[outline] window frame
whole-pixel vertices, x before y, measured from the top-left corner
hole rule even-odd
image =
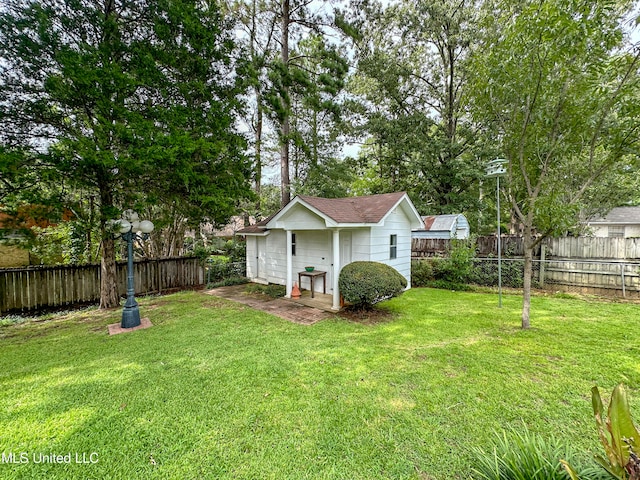
[[[608,237],[613,238],[625,238],[625,233],[626,233],[624,225],[612,225],[608,226],[608,231],[607,233]]]
[[[390,260],[397,259],[397,255],[398,243],[397,234],[390,234],[390,243],[389,256]]]

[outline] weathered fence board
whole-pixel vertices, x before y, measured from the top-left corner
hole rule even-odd
[[[100,294],[100,265],[30,267],[15,269],[0,269],[0,313],[35,311],[46,308],[77,304],[98,302]],[[167,290],[198,287],[204,284],[204,270],[200,260],[194,257],[183,257],[140,261],[134,263],[134,277],[136,294],[162,293]],[[120,296],[126,294],[127,262],[117,262],[116,279]]]
[[[417,238],[412,238],[412,257],[416,258],[446,255],[450,249],[451,239]],[[512,256],[519,257],[524,255],[524,247],[522,237],[511,235],[501,237],[501,251],[504,256]],[[497,255],[497,236],[482,236],[476,238],[476,254],[481,257]],[[539,255],[539,246],[536,250],[535,255]]]
[[[443,255],[447,253],[449,249],[450,241],[449,239],[421,238],[412,238],[412,257],[427,257]]]
[[[548,254],[555,257],[564,258],[607,259],[640,259],[640,238],[576,237],[564,237],[560,238],[552,238],[546,240]]]
[[[591,259],[640,260],[640,238],[576,237],[546,238],[541,244],[546,246],[547,257]],[[451,240],[447,239],[412,239],[412,256],[416,258],[446,255],[450,248]],[[501,236],[501,249],[504,257],[520,257],[524,255],[524,249],[522,237],[510,236]],[[497,236],[476,237],[476,254],[481,257],[497,255]],[[540,247],[534,253],[535,258],[540,255]]]
[[[550,260],[545,268],[545,284],[560,285],[599,289],[607,289],[618,290],[625,295],[632,292],[640,293],[640,264],[634,263],[579,262],[556,261]]]
[[[546,254],[542,256],[546,260],[542,269],[543,277],[539,279],[541,284],[551,288],[559,288],[586,293],[611,294],[635,298],[640,297],[640,238],[564,237],[547,239],[541,242]],[[412,248],[412,257],[417,258],[447,255],[450,248],[450,239],[413,239]],[[501,241],[503,257],[513,259],[522,258],[524,252],[522,239],[514,236],[502,236]],[[478,257],[495,257],[497,253],[497,240],[495,236],[478,237],[476,253]],[[534,253],[534,258],[540,258],[540,249]]]

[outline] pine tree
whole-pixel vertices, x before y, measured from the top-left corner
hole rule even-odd
[[[27,3],[18,0],[9,2],[0,14],[0,141],[3,145],[28,150],[39,162],[55,169],[67,185],[95,192],[102,240],[101,307],[114,307],[120,302],[116,291],[114,238],[107,225],[126,207],[142,208],[148,204],[179,204],[181,212],[192,221],[208,218],[222,223],[232,212],[237,200],[248,195],[248,166],[243,156],[244,140],[234,132],[234,118],[241,108],[238,66],[232,59],[234,47],[229,27],[222,18],[215,1],[169,0],[131,2],[124,0],[43,0]]]

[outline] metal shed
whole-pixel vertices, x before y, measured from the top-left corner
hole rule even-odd
[[[424,228],[412,230],[412,238],[427,238],[450,239],[452,238],[463,239],[469,238],[470,230],[469,222],[463,214],[444,214],[446,215],[423,216]]]

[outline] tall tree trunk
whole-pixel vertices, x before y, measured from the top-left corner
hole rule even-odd
[[[89,195],[89,216],[88,223],[86,227],[86,237],[85,250],[82,259],[83,263],[91,263],[92,259],[93,241],[92,233],[92,229],[94,225],[95,219],[95,213],[94,208],[95,208],[93,195]]]
[[[524,247],[524,267],[523,290],[522,328],[527,330],[530,326],[530,314],[531,290],[533,267],[533,251],[535,247],[535,239],[532,237],[530,229],[527,229],[523,239]]]
[[[100,301],[100,307],[101,309],[118,307],[120,303],[117,288],[117,283],[114,240],[106,230],[103,223],[102,234],[103,234],[102,247],[101,270]]]
[[[263,115],[263,109],[261,104],[262,100],[260,94],[256,93],[257,101],[257,116],[255,130],[255,159],[254,182],[255,180],[254,190],[256,194],[256,211],[261,213],[260,195],[261,191],[262,171],[261,151],[262,145]]]
[[[318,163],[318,146],[319,142],[318,129],[318,118],[317,120],[318,114],[314,108],[312,115],[312,138],[313,142],[312,151],[312,166],[313,168],[317,167]]]
[[[280,158],[281,168],[281,206],[288,204],[291,198],[290,193],[289,156],[289,143],[290,129],[289,120],[290,109],[289,88],[285,83],[282,94],[282,99],[283,115],[280,134],[281,138]],[[289,0],[282,0],[282,25],[281,48],[281,60],[285,69],[288,70],[289,58],[289,34],[290,12],[290,4]]]
[[[107,230],[109,213],[113,206],[113,196],[109,182],[109,174],[103,171],[98,180],[98,186],[100,194],[100,224],[102,243],[101,270],[100,285],[100,309],[119,307],[119,298],[117,284],[115,254],[115,245],[113,236],[113,232]]]
[[[260,86],[256,86],[254,89],[256,97],[256,104],[257,108],[256,112],[255,133],[255,157],[254,180],[254,189],[256,196],[255,211],[256,209],[256,218],[261,212],[261,201],[260,197],[262,177],[262,164],[261,155],[262,143],[263,121],[263,113],[262,98]],[[258,9],[257,0],[252,1],[251,8],[250,47],[250,55],[253,63],[256,59],[257,29]]]

